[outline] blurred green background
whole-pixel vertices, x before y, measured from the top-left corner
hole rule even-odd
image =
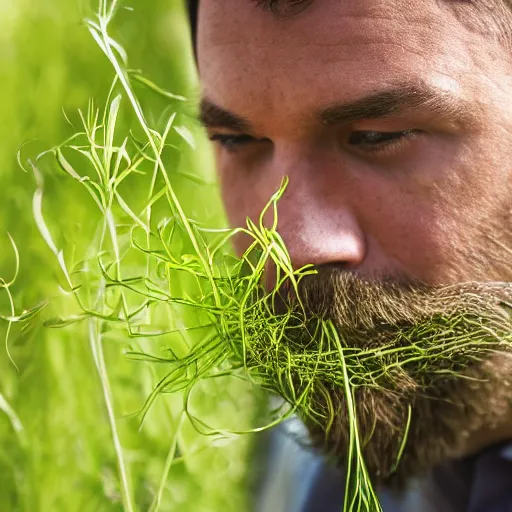
[[[22,172],[16,157],[22,144],[21,158],[23,162],[75,133],[79,107],[85,111],[90,97],[100,105],[105,101],[113,76],[111,66],[93,40],[82,20],[93,15],[97,5],[77,0],[51,0],[43,3],[29,0],[0,0],[0,191],[0,277],[9,280],[15,269],[15,256],[8,236],[9,232],[19,249],[21,261],[20,273],[12,291],[18,313],[48,298],[51,302],[33,322],[13,326],[8,347],[18,370],[9,359],[7,347],[1,348],[0,365],[0,511],[104,511],[123,510],[120,487],[120,476],[103,394],[84,324],[78,323],[61,330],[44,327],[42,323],[56,313],[73,312],[60,287],[65,283],[55,260],[35,226],[31,205],[36,182],[32,172]],[[150,510],[155,501],[181,412],[181,396],[160,397],[142,426],[138,413],[155,384],[155,373],[144,363],[130,361],[123,355],[129,341],[119,337],[104,344],[118,431],[127,468],[131,502],[136,510]],[[216,439],[200,435],[186,422],[178,434],[176,452],[169,476],[165,478],[159,510],[243,512],[250,509],[255,473],[250,469],[254,439],[250,436]],[[112,28],[114,37],[128,50],[129,66],[169,91],[190,98],[192,104],[198,93],[183,3],[176,0],[125,0]],[[51,169],[45,172],[44,211],[60,248],[79,257],[86,252],[97,215],[91,202],[68,177]],[[176,136],[175,183],[182,203],[191,216],[219,226],[224,220],[212,172],[211,157],[200,129],[185,115],[183,121],[196,136],[195,151]],[[245,386],[218,382],[203,386],[195,399],[195,409],[206,419],[240,427],[240,417],[249,425],[260,409],[259,398]],[[164,99],[140,89],[141,101],[155,120],[169,106]],[[194,186],[180,178],[179,172],[200,174],[209,184]],[[0,289],[0,314],[10,316],[10,305],[6,291]],[[133,128],[130,116],[123,117],[125,132]],[[0,320],[0,334],[4,340],[8,323]]]

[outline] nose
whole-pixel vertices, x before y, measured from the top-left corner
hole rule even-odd
[[[356,216],[349,206],[344,203],[340,196],[333,207],[327,197],[322,198],[315,194],[301,192],[297,190],[290,183],[290,188],[287,192],[278,206],[279,218],[278,230],[284,240],[289,252],[294,268],[299,268],[308,264],[313,264],[317,266],[331,264],[341,265],[348,270],[356,268],[362,264],[365,258],[366,246],[364,234],[358,223]]]
[[[285,164],[279,167],[289,170],[288,175],[290,180],[284,195],[278,205],[278,229],[287,247],[294,267],[299,268],[307,264],[321,265],[332,264],[341,265],[348,270],[354,270],[362,264],[366,257],[367,247],[364,232],[360,225],[353,202],[354,198],[354,186],[341,162],[328,162],[303,156],[298,163],[296,159],[293,168]]]

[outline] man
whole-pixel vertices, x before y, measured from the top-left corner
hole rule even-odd
[[[203,0],[190,5],[203,96],[200,115],[216,148],[218,172],[227,213],[233,226],[243,225],[246,217],[256,218],[286,175],[291,180],[279,205],[279,228],[295,268],[313,263],[320,273],[307,284],[308,310],[333,321],[341,338],[349,332],[347,347],[360,356],[362,347],[403,350],[418,346],[417,359],[397,359],[391,387],[384,364],[355,391],[355,404],[370,476],[378,484],[384,511],[512,512],[512,387],[510,355],[510,289],[503,284],[512,282],[512,8],[503,0]],[[346,462],[350,427],[345,418],[348,398],[339,391],[341,381],[324,376],[315,396],[320,417],[329,407],[335,411],[329,421],[307,422],[312,438],[324,437],[323,446],[339,462]],[[344,484],[340,473],[325,464],[301,485],[308,490],[296,510],[328,512],[342,509]],[[432,346],[447,349],[454,338],[458,349],[430,360],[424,355]],[[411,420],[402,461],[397,468],[405,426]],[[243,252],[247,242],[238,238],[237,251]]]

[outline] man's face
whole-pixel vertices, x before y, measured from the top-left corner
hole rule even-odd
[[[510,61],[490,21],[485,34],[473,27],[474,7],[465,2],[417,0],[319,0],[293,18],[278,20],[248,0],[202,0],[200,10],[198,56],[204,98],[203,117],[216,147],[218,169],[225,205],[232,225],[244,225],[246,216],[256,218],[286,174],[290,185],[278,206],[279,230],[286,243],[295,266],[334,264],[365,278],[396,277],[418,280],[434,285],[470,280],[510,280],[510,217],[512,193],[512,87]],[[238,239],[238,250],[243,252],[245,240]]]
[[[279,21],[249,0],[201,0],[198,55],[204,98],[201,115],[216,145],[218,169],[227,212],[234,226],[244,225],[246,216],[256,219],[286,174],[291,182],[278,206],[279,229],[296,268],[315,263],[319,273],[301,282],[300,301],[292,299],[284,305],[292,314],[290,324],[267,335],[264,326],[248,333],[253,357],[268,386],[295,405],[296,396],[309,395],[298,407],[312,435],[341,461],[346,459],[350,428],[344,386],[353,384],[359,434],[365,440],[365,459],[372,476],[391,477],[410,409],[412,419],[397,479],[427,470],[445,459],[510,436],[512,320],[510,316],[510,286],[461,282],[512,281],[511,232],[512,180],[512,86],[510,60],[493,24],[469,2],[450,0],[317,0],[295,17]],[[237,250],[242,253],[248,241],[239,237]],[[274,346],[277,331],[283,335]],[[338,373],[347,364],[347,374]]]

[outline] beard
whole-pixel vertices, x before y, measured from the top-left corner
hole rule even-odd
[[[259,299],[246,311],[245,333],[248,343],[246,365],[264,387],[280,395],[295,408],[307,427],[314,446],[319,447],[338,464],[346,466],[350,455],[351,429],[355,422],[366,468],[374,484],[400,487],[412,476],[419,476],[445,460],[461,455],[468,439],[482,430],[500,426],[512,411],[512,285],[505,283],[470,283],[462,285],[434,287],[388,279],[377,282],[368,282],[334,267],[320,269],[316,275],[304,276],[296,287],[282,287],[263,300]],[[356,405],[352,418],[347,397]]]

